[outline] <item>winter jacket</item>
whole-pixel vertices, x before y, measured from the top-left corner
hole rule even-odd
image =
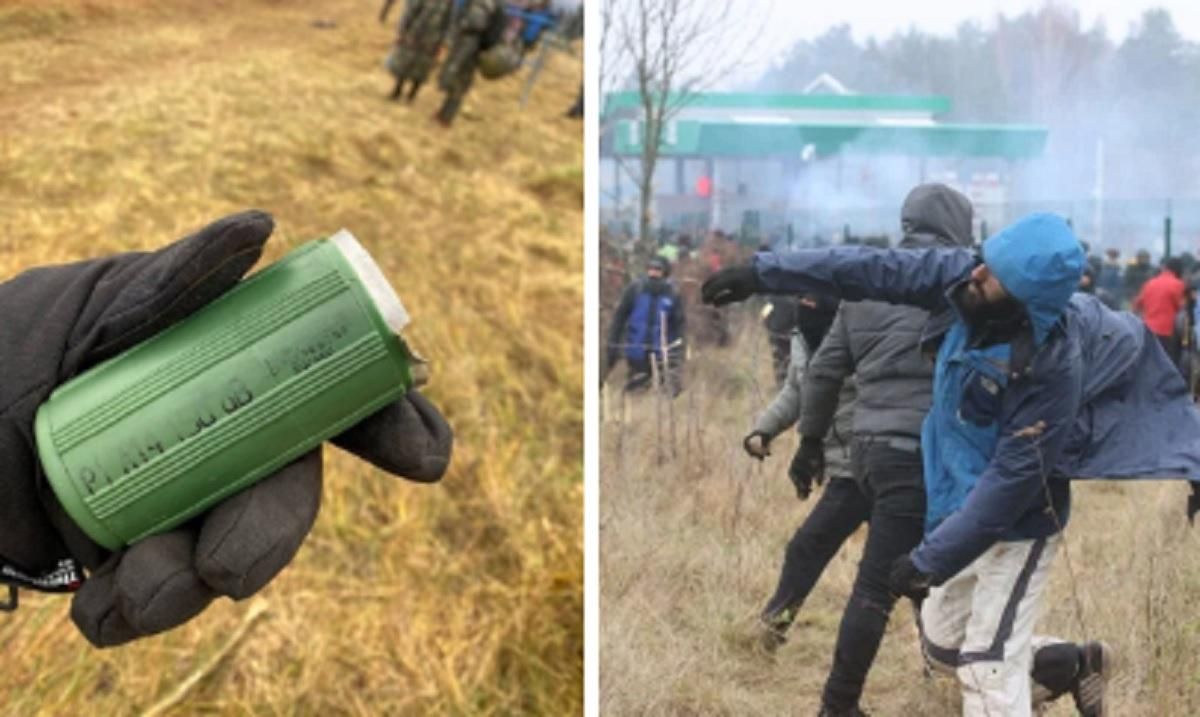
[[[798,421],[805,402],[803,388],[809,353],[806,349],[802,335],[797,330],[791,337],[791,354],[786,380],[778,393],[756,421],[754,429],[773,439]],[[812,435],[824,438],[826,474],[832,478],[850,477],[852,473],[850,462],[850,450],[853,440],[853,427],[856,398],[854,380],[843,382],[834,407],[838,410],[826,430]]]
[[[932,394],[933,361],[920,350],[921,336],[930,316],[924,309],[874,301],[844,302],[825,340],[809,364],[803,391],[806,397],[799,426],[802,435],[819,436],[826,434],[837,408],[840,388],[847,375],[855,375],[858,403],[854,423],[855,436],[920,438],[922,422],[929,408]],[[899,245],[906,248],[971,246],[972,208],[967,198],[943,185],[923,185],[911,191],[902,208],[902,226],[906,234]]]
[[[624,349],[624,355],[630,362],[641,362],[647,360],[647,354],[660,354],[664,339],[668,346],[683,338],[685,326],[685,314],[683,304],[672,282],[664,279],[652,279],[648,278],[633,283],[625,291],[615,313],[610,327],[609,342],[610,348],[620,346]]]
[[[1200,419],[1182,379],[1159,344],[1135,315],[1110,310],[1094,297],[1074,293],[1083,264],[1082,249],[1064,221],[1048,215],[1032,215],[992,237],[983,246],[983,260],[1011,294],[1025,305],[1029,327],[1025,340],[981,346],[971,345],[968,329],[952,300],[978,261],[970,251],[953,249],[889,250],[842,248],[756,256],[755,264],[760,281],[771,292],[832,293],[848,300],[875,299],[920,306],[936,312],[951,306],[954,317],[942,339],[935,369],[933,404],[921,432],[928,503],[925,540],[912,554],[914,565],[940,582],[957,573],[997,541],[1043,537],[1059,531],[1069,516],[1069,478],[1183,478],[1200,482]]]

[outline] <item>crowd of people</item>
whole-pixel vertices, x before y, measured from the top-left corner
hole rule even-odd
[[[682,391],[680,349],[694,328],[722,321],[721,306],[763,296],[766,327],[773,343],[779,390],[742,441],[748,456],[763,461],[774,438],[794,427],[801,440],[786,472],[802,501],[823,485],[821,495],[786,547],[775,593],[768,598],[749,640],[764,655],[776,652],[827,564],[855,530],[869,526],[858,573],[843,612],[820,710],[822,717],[863,716],[860,699],[896,600],[909,598],[918,612],[922,654],[929,669],[957,676],[965,715],[1025,715],[1068,694],[1082,716],[1105,715],[1105,691],[1115,663],[1113,646],[1093,636],[1073,641],[1038,633],[1036,623],[1070,512],[1072,480],[1166,478],[1192,481],[1185,512],[1189,521],[1200,508],[1200,414],[1195,407],[1190,370],[1195,343],[1194,261],[1170,256],[1155,270],[1146,251],[1125,267],[1115,249],[1096,260],[1065,219],[1048,213],[1027,216],[979,244],[972,238],[973,208],[967,196],[941,184],[916,186],[902,206],[898,247],[850,246],[750,254],[715,232],[695,252],[685,236],[647,262],[647,278],[629,282],[609,323],[606,373],[624,355],[631,368],[626,391],[645,390],[656,372],[672,396]],[[609,295],[616,291],[619,255],[610,247],[603,253]],[[704,342],[730,341],[727,327]]]
[[[389,98],[411,104],[432,73],[444,49],[445,54],[438,77],[438,86],[445,98],[433,118],[444,127],[451,126],[472,86],[477,73],[488,79],[497,79],[508,75],[520,68],[524,55],[534,48],[547,30],[563,25],[567,35],[582,35],[582,13],[577,12],[565,18],[545,0],[506,3],[501,0],[407,0],[398,25],[395,44],[385,63],[396,81]],[[566,115],[575,118],[582,117],[582,87],[578,98]],[[385,0],[379,15],[380,23],[385,21],[395,0]]]

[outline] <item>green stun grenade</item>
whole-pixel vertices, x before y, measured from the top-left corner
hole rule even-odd
[[[409,319],[404,307],[375,262],[349,232],[343,230],[331,237],[305,244],[176,325],[61,385],[38,410],[35,428],[39,456],[53,490],[70,517],[96,542],[112,550],[174,527],[269,474],[399,398],[425,379],[425,365],[399,335]]]

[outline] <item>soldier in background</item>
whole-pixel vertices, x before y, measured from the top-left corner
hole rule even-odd
[[[449,29],[454,12],[454,0],[410,0],[400,22],[395,46],[387,62],[388,68],[397,80],[389,98],[398,101],[403,96],[406,83],[412,82],[404,101],[411,103],[432,70],[438,53]],[[384,20],[391,3],[387,2],[379,19]]]
[[[1137,297],[1145,283],[1154,276],[1155,271],[1151,261],[1150,253],[1144,249],[1137,251],[1135,262],[1126,267],[1124,274],[1125,298],[1131,302]]]
[[[474,79],[479,62],[480,53],[500,41],[507,23],[503,4],[495,0],[468,0],[454,22],[449,52],[439,75],[439,87],[445,94],[444,102],[435,116],[436,121],[444,127],[451,126]]]

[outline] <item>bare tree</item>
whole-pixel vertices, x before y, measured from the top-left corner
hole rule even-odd
[[[636,178],[639,194],[639,241],[648,241],[651,222],[650,209],[653,196],[653,180],[666,127],[675,114],[699,93],[711,88],[745,63],[756,35],[747,16],[737,11],[745,7],[730,0],[605,0],[602,11],[601,46],[601,93],[609,91],[616,78],[623,75],[631,79],[639,95],[642,124],[640,166]]]

